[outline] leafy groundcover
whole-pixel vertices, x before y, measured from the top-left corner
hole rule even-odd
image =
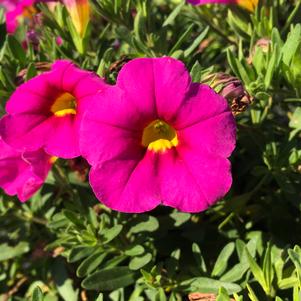
[[[169,207],[160,206],[149,212],[131,214],[114,211],[100,203],[93,194],[88,181],[88,164],[81,158],[66,160],[59,158],[55,161],[43,187],[25,204],[1,191],[0,212],[0,299],[4,301],[78,301],[144,301],[178,301],[182,300],[253,301],[301,301],[301,139],[301,1],[295,0],[248,1],[256,6],[250,10],[233,0],[231,5],[217,4],[195,6],[184,1],[158,0],[91,0],[88,17],[81,12],[81,1],[74,1],[77,13],[71,11],[67,1],[34,3],[34,17],[17,18],[17,28],[9,34],[7,6],[0,7],[0,114],[5,115],[5,104],[17,87],[46,70],[48,65],[59,59],[69,59],[85,70],[93,71],[113,85],[120,70],[127,62],[139,57],[156,57],[169,56],[184,62],[194,81],[208,84],[227,99],[235,116],[237,127],[237,140],[236,147],[231,157],[233,184],[228,194],[205,211],[198,213],[185,213]],[[15,167],[3,166],[1,159],[0,168],[4,170]]]

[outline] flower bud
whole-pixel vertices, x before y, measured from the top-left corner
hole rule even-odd
[[[215,74],[211,74],[206,77],[203,81],[203,83],[208,84],[212,88],[219,94],[225,98],[226,98],[231,108],[233,115],[237,115],[242,112],[246,110],[248,106],[252,103],[253,99],[245,89],[241,81],[237,78],[228,74],[224,73],[217,73]]]
[[[74,26],[80,37],[84,37],[90,18],[90,6],[88,0],[63,0],[64,5],[65,5],[70,16]]]
[[[51,63],[45,62],[38,62],[34,63],[35,68],[38,73],[45,72],[45,71],[49,71],[51,67]],[[24,83],[27,75],[28,69],[26,68],[21,70],[20,71],[17,75],[15,79],[15,84],[18,86]]]

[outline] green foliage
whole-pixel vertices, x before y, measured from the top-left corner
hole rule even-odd
[[[26,50],[22,46],[26,24],[14,35],[6,35],[3,12],[0,8],[0,114],[4,114],[5,102],[18,85],[40,73],[38,62],[52,62],[59,58],[71,59],[83,68],[95,71],[109,82],[114,83],[121,67],[126,61],[136,57],[153,57],[167,55],[181,59],[189,69],[194,81],[202,81],[209,73],[224,72],[237,76],[254,101],[247,111],[237,116],[237,147],[232,157],[233,184],[230,193],[207,211],[197,214],[182,213],[163,206],[144,214],[122,214],[113,211],[98,203],[84,178],[70,168],[67,162],[58,159],[44,186],[29,202],[21,205],[16,199],[1,194],[0,207],[0,299],[12,301],[75,301],[80,300],[103,301],[185,301],[189,292],[214,293],[217,301],[227,301],[231,298],[237,301],[301,301],[301,238],[300,234],[301,188],[301,109],[301,1],[266,1],[260,4],[253,14],[235,6],[230,7],[217,5],[194,7],[182,1],[160,0],[92,0],[92,17],[84,37],[78,37],[65,7],[59,3],[53,11],[44,2],[38,5],[43,15],[43,26],[38,28],[39,44],[37,50],[29,41]],[[59,46],[55,41],[59,35],[64,43]]]

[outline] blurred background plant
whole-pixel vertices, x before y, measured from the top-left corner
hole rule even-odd
[[[206,82],[228,99],[236,116],[238,127],[237,147],[232,158],[233,186],[227,197],[205,212],[198,214],[181,213],[167,208],[158,208],[151,212],[139,215],[123,214],[111,211],[96,200],[87,184],[87,164],[81,159],[56,162],[43,188],[27,204],[20,204],[18,200],[1,194],[0,211],[0,300],[7,301],[105,300],[118,301],[185,301],[191,293],[213,293],[218,301],[234,300],[269,301],[301,301],[301,176],[301,108],[301,1],[261,1],[253,13],[238,6],[213,5],[196,7],[182,1],[118,0],[91,0],[89,11],[76,21],[83,22],[82,27],[76,24],[67,3],[37,3],[36,8],[42,18],[32,33],[27,23],[21,24],[14,35],[6,35],[4,10],[0,8],[0,110],[3,115],[5,102],[19,84],[46,70],[49,64],[58,58],[71,59],[82,67],[96,72],[113,84],[121,67],[131,58],[169,55],[183,60],[190,70],[194,81]]]

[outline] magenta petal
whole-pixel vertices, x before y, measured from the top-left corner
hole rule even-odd
[[[153,60],[153,74],[155,85],[154,89],[155,91],[156,105],[159,118],[163,118],[166,122],[172,122],[181,106],[186,94],[189,89],[191,83],[191,79],[190,75],[185,66],[181,61],[168,57],[164,57],[162,58],[157,58]],[[141,66],[142,70],[144,68]]]
[[[6,105],[6,109],[7,113],[12,114],[22,113],[26,112],[37,113],[42,113],[47,114],[52,103],[54,98],[61,92],[57,87],[50,85],[45,74],[43,74],[36,77],[29,80],[29,81],[17,88],[10,98]]]
[[[46,73],[48,82],[53,86],[56,87],[62,91],[68,92],[74,95],[78,100],[85,96],[95,93],[104,86],[104,81],[93,73],[85,70],[80,69],[70,61],[66,60],[58,60],[51,66],[51,71]]]
[[[43,184],[48,173],[51,167],[50,158],[42,149],[34,152],[21,154],[10,147],[0,139],[0,187],[3,188],[6,193],[10,195],[17,195],[19,199],[23,202],[30,198]]]
[[[8,115],[4,116],[0,121],[0,134],[5,142],[17,149],[21,151],[25,151],[26,150],[31,151],[36,150],[42,147],[46,143],[48,134],[51,130],[51,125],[48,121],[47,116],[36,114],[23,113],[25,114]]]
[[[94,192],[99,200],[112,209],[129,213],[138,213],[151,210],[156,207],[160,203],[157,179],[155,173],[156,173],[155,154],[148,152],[143,159],[139,158],[115,160],[107,161],[96,167],[92,167],[90,174],[90,183]]]
[[[189,74],[183,63],[170,57],[163,57],[151,59],[144,58],[132,60],[123,67],[118,76],[117,82],[117,86],[125,92],[125,96],[130,104],[136,108],[137,112],[144,115],[147,111],[151,117],[157,116],[159,118],[165,117],[163,118],[167,121],[172,119],[181,105],[185,95],[190,85],[191,79]]]
[[[74,115],[68,115],[61,117],[52,116],[50,117],[41,115],[24,113],[25,114],[7,115],[0,120],[0,132],[5,142],[6,142],[20,151],[33,151],[44,147],[45,151],[51,155],[63,158],[72,158],[80,155],[78,140],[78,126],[75,125],[75,119]]]
[[[120,72],[119,72],[116,85],[125,92],[125,96],[128,105],[134,107],[138,114],[148,115],[146,117],[152,117],[157,115],[155,97],[153,69],[153,61],[146,58],[139,59],[135,59],[124,65]]]
[[[201,84],[193,83],[190,88],[182,105],[173,124],[174,127],[178,130],[188,127],[205,120],[226,112],[231,112],[227,102],[223,97],[219,95],[212,89],[209,86]]]
[[[210,118],[178,131],[179,138],[182,144],[186,146],[191,149],[209,152],[209,153],[218,155],[222,157],[227,157],[231,154],[235,147],[236,137],[236,127],[234,118],[231,112],[224,112]]]
[[[90,108],[87,108],[81,127],[80,144],[81,153],[88,161],[92,165],[114,158],[119,158],[120,154],[129,153],[139,154],[144,151],[141,145],[142,129],[147,122],[145,114],[139,114],[133,106],[129,105],[128,99],[123,91],[117,87],[109,87],[97,94]]]
[[[91,165],[96,165],[97,163],[112,159],[128,156],[127,154],[140,156],[143,152],[140,145],[141,136],[131,130],[102,123],[91,117],[88,121],[88,116],[85,116],[81,129],[81,136],[80,141],[81,149],[81,153]]]
[[[170,206],[185,212],[197,212],[205,210],[208,206],[207,199],[202,188],[198,184],[188,168],[186,164],[176,151],[176,149],[172,149],[159,157],[159,166],[158,170],[159,174],[159,179],[162,203],[167,206]]]
[[[164,206],[165,205],[173,207],[185,212],[198,212],[204,210],[226,194],[231,187],[232,181],[230,166],[230,162],[226,159],[209,154],[198,152],[184,148],[169,151],[160,158],[160,166],[159,170],[161,193]]]
[[[47,153],[58,157],[67,159],[76,157],[80,156],[78,136],[78,130],[79,126],[76,123],[76,118],[72,115],[67,115],[63,117],[59,117],[53,116],[48,119],[47,123],[51,126],[50,132],[44,134],[44,136],[47,135],[47,141],[44,145],[44,148]],[[43,134],[40,132],[41,136]]]

